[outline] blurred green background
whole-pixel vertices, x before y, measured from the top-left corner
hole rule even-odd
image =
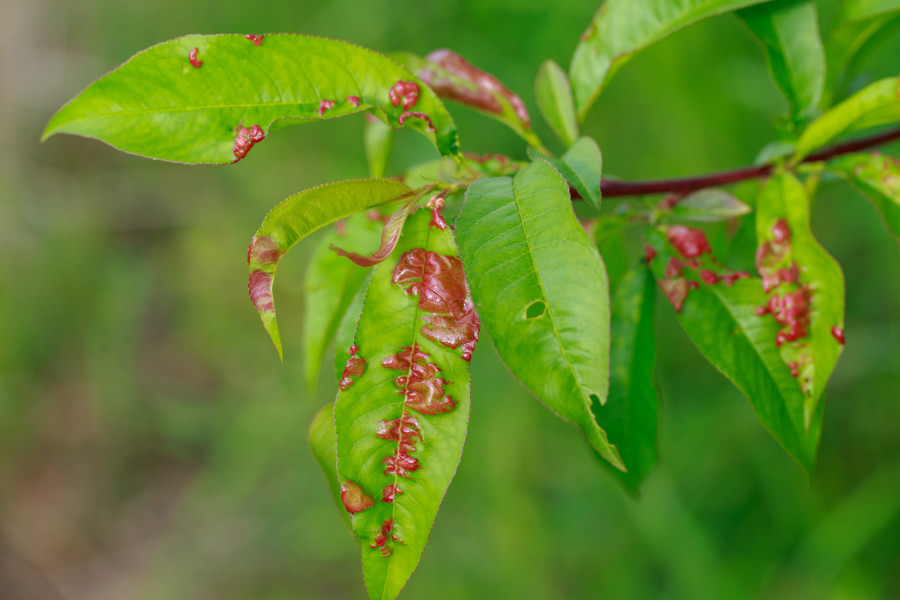
[[[196,600],[364,598],[358,553],[306,448],[306,427],[318,407],[334,398],[331,374],[323,371],[319,396],[306,395],[301,364],[302,277],[313,242],[302,245],[279,268],[278,294],[286,361],[280,365],[247,297],[245,248],[269,207],[295,191],[326,181],[365,175],[361,117],[309,124],[278,132],[237,167],[185,167],[126,156],[94,141],[64,136],[37,143],[51,113],[89,83],[145,47],[185,33],[301,32],[340,38],[383,51],[452,48],[498,76],[526,100],[536,121],[532,81],[543,58],[567,61],[597,4],[509,0],[470,0],[458,3],[258,1],[0,0],[0,450],[0,597],[4,600]],[[811,484],[756,421],[746,400],[691,347],[667,303],[658,304],[661,463],[634,501],[604,472],[574,429],[550,415],[504,372],[487,340],[473,360],[473,407],[465,454],[405,598],[674,598],[900,599],[900,252],[871,206],[843,184],[828,184],[816,202],[813,229],[846,270],[847,286],[846,350],[830,384],[818,469]],[[748,164],[776,132],[772,120],[787,109],[765,72],[762,54],[734,17],[724,16],[688,28],[638,56],[614,79],[584,127],[604,149],[605,172],[632,179],[687,175]],[[500,125],[454,105],[464,150],[524,156],[524,145]],[[860,60],[851,87],[900,71],[900,33],[893,34]],[[435,156],[427,144],[410,132],[399,132],[392,171]],[[822,2],[822,21],[826,28],[835,4]],[[753,185],[738,190],[752,200]]]

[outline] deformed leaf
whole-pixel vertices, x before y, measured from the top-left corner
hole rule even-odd
[[[581,427],[594,449],[615,467],[624,470],[620,456],[596,422],[590,406],[605,403],[609,382],[609,301],[607,277],[602,258],[573,214],[567,184],[550,164],[540,161],[527,165],[513,177],[482,178],[471,185],[456,224],[462,259],[468,274],[476,307],[501,356],[513,374],[553,412]]]
[[[615,444],[628,471],[611,470],[630,490],[635,491],[657,463],[657,432],[659,416],[659,400],[653,379],[656,352],[653,326],[654,314],[655,283],[651,272],[642,264],[637,264],[627,272],[612,298],[611,323],[610,386],[606,405],[592,407],[598,423],[607,433],[611,442]]]
[[[458,153],[458,135],[451,117],[435,93],[400,65],[380,54],[342,41],[295,34],[266,34],[258,44],[240,34],[192,35],[161,43],[137,54],[115,70],[98,80],[57,112],[46,127],[43,138],[60,132],[96,138],[126,152],[167,161],[221,164],[236,162],[272,131],[293,122],[333,118],[364,111],[372,112],[395,128],[406,125],[426,135],[444,156]]]
[[[521,168],[525,163],[510,158],[500,154],[492,154],[478,155],[464,152],[462,161],[449,158],[441,158],[416,165],[407,170],[403,179],[406,184],[412,187],[418,187],[432,184],[437,181],[453,184],[463,183],[467,184],[483,176],[498,176],[512,174]]]
[[[751,212],[751,208],[730,194],[722,190],[714,188],[709,188],[690,193],[671,208],[671,215],[680,219],[694,221],[718,221],[738,217]]]
[[[798,140],[796,152],[793,161],[798,162],[815,150],[829,143],[840,135],[866,128],[893,122],[900,121],[900,88],[897,77],[890,77],[872,83],[825,113],[809,125]]]
[[[818,15],[815,3],[809,0],[777,0],[740,10],[738,14],[764,47],[771,76],[788,101],[791,108],[791,116],[795,123],[799,123],[813,116],[817,110],[822,94],[826,68],[824,50],[819,32]]]
[[[636,52],[699,20],[747,6],[760,3],[761,0],[681,0],[677,2],[670,0],[606,0],[595,15],[575,50],[569,71],[577,111],[580,119],[584,119],[589,108],[613,74]]]
[[[274,208],[266,217],[254,236],[248,249],[249,281],[248,287],[251,299],[259,314],[265,328],[281,357],[282,347],[277,322],[272,290],[276,268],[284,254],[298,242],[321,227],[371,207],[393,200],[415,196],[416,192],[404,184],[388,179],[364,179],[344,181],[322,185],[302,191],[289,197]]]
[[[339,324],[366,276],[368,271],[328,249],[330,245],[337,244],[355,250],[364,250],[377,245],[382,229],[381,222],[360,213],[338,223],[334,230],[321,239],[312,255],[306,273],[304,285],[306,297],[303,341],[305,373],[309,390],[313,394],[320,367],[327,348],[334,339]]]
[[[309,428],[308,441],[310,451],[323,473],[341,517],[348,529],[352,531],[349,514],[344,508],[341,496],[341,486],[337,475],[336,458],[336,447],[335,426],[333,416],[334,406],[332,402],[318,411]]]
[[[358,266],[369,267],[381,262],[392,252],[399,239],[406,220],[410,213],[414,210],[417,203],[421,198],[417,195],[413,195],[413,197],[391,215],[383,227],[379,245],[375,251],[368,257],[356,252],[348,251],[334,244],[329,247],[338,255],[347,258]]]
[[[777,322],[779,329],[774,340],[783,360],[789,367],[805,396],[804,413],[807,427],[812,420],[823,392],[843,348],[844,279],[840,266],[814,238],[809,223],[809,201],[805,187],[791,174],[781,173],[771,178],[761,189],[756,216],[758,247],[756,263],[768,301],[756,311],[764,318]]]
[[[407,221],[403,236],[390,259],[376,266],[367,292],[350,357],[346,365],[334,409],[337,440],[338,472],[345,510],[351,514],[351,527],[361,549],[365,583],[371,598],[395,599],[417,566],[442,499],[459,463],[466,432],[469,412],[469,360],[477,337],[478,319],[471,302],[451,229],[441,229],[428,211],[421,210]]]
[[[600,186],[602,174],[602,154],[595,141],[589,137],[582,137],[568,150],[559,158],[542,155],[532,151],[531,154],[536,158],[541,158],[552,164],[566,180],[590,205],[599,210],[601,209],[601,195]]]
[[[541,66],[536,79],[535,90],[538,106],[544,118],[554,132],[567,147],[573,145],[578,137],[578,125],[571,88],[565,71],[555,62],[547,59]]]
[[[900,238],[900,162],[896,158],[878,153],[869,154],[852,154],[843,156],[829,162],[828,167],[845,178],[865,195],[876,207],[893,235]]]
[[[809,474],[812,470],[820,432],[822,411],[820,405],[808,429],[804,425],[804,398],[797,381],[780,355],[775,340],[780,326],[772,319],[757,315],[757,309],[768,302],[761,283],[746,272],[730,272],[716,260],[702,231],[681,225],[647,230],[647,258],[661,290],[675,308],[679,322],[700,352],[747,397],[759,420],[785,449]]]

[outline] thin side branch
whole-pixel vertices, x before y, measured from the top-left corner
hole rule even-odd
[[[694,177],[630,182],[612,179],[603,179],[600,186],[602,198],[634,196],[668,193],[685,194],[702,189],[730,184],[750,179],[760,178],[769,175],[775,166],[769,164],[764,166],[747,167]],[[800,162],[807,163],[824,161],[841,155],[868,149],[900,138],[900,127],[885,132],[836,145],[828,149],[807,156]],[[581,199],[580,193],[571,188],[572,199]]]

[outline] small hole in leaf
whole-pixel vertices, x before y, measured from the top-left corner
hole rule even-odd
[[[541,317],[545,313],[546,307],[545,303],[539,300],[532,303],[526,307],[525,312],[525,318],[530,320],[535,319]]]

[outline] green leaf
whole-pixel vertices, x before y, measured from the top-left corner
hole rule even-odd
[[[580,120],[584,119],[589,108],[612,76],[634,53],[699,20],[761,2],[759,0],[642,0],[606,0],[593,18],[576,49],[569,70],[576,106]]]
[[[339,513],[347,528],[352,531],[350,516],[344,508],[341,498],[341,488],[337,473],[336,460],[336,447],[335,426],[333,416],[334,403],[321,408],[310,425],[308,437],[308,445],[313,456],[323,473]]]
[[[336,386],[342,378],[342,372],[350,356],[350,349],[354,342],[357,324],[362,311],[366,290],[368,289],[372,274],[372,269],[370,269],[366,279],[354,295],[339,324],[335,337],[335,353],[334,357],[335,381]]]
[[[804,413],[807,425],[811,422],[818,404],[843,348],[844,280],[840,266],[815,239],[810,228],[809,200],[806,189],[793,175],[782,173],[774,176],[762,187],[757,205],[757,269],[762,277],[763,289],[770,294],[766,319],[778,321],[780,328],[777,340],[783,361],[791,367],[805,396]]]
[[[816,411],[808,432],[804,426],[804,398],[799,385],[779,353],[774,341],[780,327],[773,319],[756,315],[758,307],[766,304],[767,298],[758,279],[750,278],[748,273],[733,273],[720,267],[711,252],[702,231],[682,226],[650,229],[645,236],[653,252],[648,252],[651,268],[664,294],[675,307],[679,322],[700,352],[747,397],[759,420],[792,457],[810,474],[813,467],[820,432],[822,409]]]
[[[494,76],[474,66],[457,53],[447,49],[439,49],[422,58],[410,53],[396,53],[392,56],[430,86],[440,97],[458,102],[485,114],[505,124],[532,146],[542,148],[542,144],[531,128],[530,116],[523,101]]]
[[[483,176],[498,176],[511,174],[517,171],[526,163],[511,159],[505,155],[497,154],[476,155],[464,152],[462,161],[449,158],[442,158],[413,166],[405,174],[403,181],[408,185],[415,187],[423,186],[441,182],[453,184],[468,184]]]
[[[597,247],[602,258],[607,271],[609,288],[611,295],[616,289],[629,268],[626,244],[624,233],[625,224],[619,218],[602,216],[598,218],[589,220],[585,226],[586,231]]]
[[[605,403],[609,382],[609,295],[605,268],[597,250],[573,214],[567,184],[551,165],[540,160],[523,168],[514,177],[482,178],[471,185],[456,223],[461,253],[478,312],[497,347],[498,353],[515,376],[552,411],[580,427],[594,448],[613,465],[624,470],[621,458],[593,417],[591,405]]]
[[[572,146],[578,137],[579,133],[572,92],[566,73],[557,63],[551,60],[547,60],[541,66],[536,77],[535,92],[538,106],[544,118],[554,132],[567,147]]]
[[[345,508],[352,513],[351,525],[362,552],[364,579],[371,598],[396,598],[417,565],[443,496],[458,466],[467,427],[470,406],[468,359],[477,336],[477,322],[451,231],[431,225],[431,213],[421,210],[407,221],[403,237],[389,260],[375,267],[355,336],[356,351],[346,365],[334,409],[337,438],[338,471]]]
[[[602,406],[592,406],[598,424],[607,431],[609,438],[616,446],[628,471],[611,470],[630,490],[635,491],[657,463],[657,432],[659,416],[659,400],[653,379],[655,359],[654,314],[655,283],[651,272],[641,263],[628,271],[612,298],[611,322],[610,386],[607,402]]]
[[[671,215],[679,219],[691,221],[720,221],[738,217],[750,213],[752,209],[732,195],[720,189],[708,188],[691,193],[677,203],[671,210]]]
[[[809,125],[797,142],[797,149],[793,161],[797,163],[812,152],[843,134],[900,120],[900,99],[897,77],[891,77],[874,82],[825,113]]]
[[[822,94],[826,71],[824,50],[819,31],[816,5],[810,0],[778,0],[742,10],[737,13],[764,47],[771,76],[788,101],[794,123],[801,123],[812,117],[817,110]]]
[[[329,246],[335,244],[361,251],[378,245],[383,225],[361,213],[338,223],[339,226],[322,238],[312,256],[305,276],[305,311],[303,343],[305,372],[310,395],[314,393],[320,367],[327,348],[334,339],[339,324],[369,271],[330,251]]]
[[[863,193],[875,206],[893,235],[900,238],[900,162],[895,158],[878,153],[869,154],[850,154],[828,162],[828,167],[842,176]]]
[[[589,137],[582,137],[564,154],[559,159],[532,151],[528,153],[535,159],[539,158],[547,161],[555,167],[571,186],[575,188],[586,201],[597,210],[601,210],[601,193],[600,188],[602,173],[602,154],[595,141]]]
[[[391,153],[394,133],[393,129],[374,117],[367,116],[364,131],[364,143],[370,177],[376,178],[384,176]]]
[[[302,191],[289,197],[270,211],[252,239],[248,252],[250,296],[271,339],[281,358],[282,348],[276,316],[272,289],[276,267],[284,254],[298,242],[321,227],[376,205],[418,194],[406,185],[390,179],[364,179],[344,181],[322,185]]]
[[[88,87],[53,116],[42,138],[61,132],[96,138],[120,150],[142,156],[176,162],[225,164],[235,162],[271,131],[293,122],[333,118],[364,111],[373,112],[394,128],[406,125],[426,135],[444,156],[458,153],[458,135],[451,117],[434,92],[397,63],[378,53],[341,41],[294,34],[266,34],[259,45],[241,35],[191,35],[164,42],[139,53]],[[418,94],[414,103],[397,97],[397,85],[403,83]],[[198,49],[199,69],[188,60],[192,49]]]
[[[842,0],[839,12],[835,20],[837,23],[854,22],[865,20],[886,15],[887,14],[900,11],[900,0]]]

